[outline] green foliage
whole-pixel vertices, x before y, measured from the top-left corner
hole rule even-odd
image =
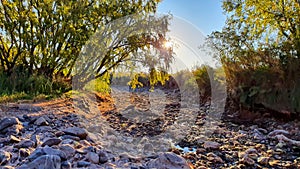
[[[240,45],[245,47],[249,49],[258,47],[264,45],[273,44],[277,46],[285,45],[289,45],[292,49],[296,50],[295,56],[300,57],[300,12],[300,5],[299,1],[293,0],[263,0],[259,1],[247,0],[224,0],[223,5],[224,13],[225,11],[228,15],[225,29],[235,31],[237,35],[242,36],[243,42],[242,40]]]
[[[149,77],[144,73],[138,73],[134,75],[133,76],[129,82],[128,83],[129,86],[133,89],[135,89],[141,87],[148,87],[146,86],[150,84],[148,84],[149,82]]]
[[[16,101],[22,99],[27,99],[32,98],[25,93],[23,92],[20,93],[11,94],[7,95],[9,94],[4,94],[0,96],[0,103],[6,103]]]
[[[187,92],[188,94],[188,95],[198,91],[198,89],[196,79],[192,72],[188,70],[182,70],[172,75],[176,80],[176,81],[181,88],[181,92]]]
[[[1,85],[0,92],[1,94],[8,95],[22,92],[29,95],[34,96],[41,94],[51,95],[55,96],[61,94],[66,91],[70,89],[70,84],[66,82],[65,82],[61,79],[55,79],[53,80],[48,78],[41,75],[33,75],[28,72],[21,66],[14,70],[9,76],[5,73],[4,72],[0,72],[0,87]]]
[[[6,1],[0,1],[0,68],[1,72],[0,82],[1,86],[0,93],[31,92],[35,94],[44,93],[60,93],[68,89],[70,84],[66,84],[66,80],[72,77],[71,73],[78,58],[88,40],[97,30],[101,30],[110,23],[126,16],[139,13],[140,15],[153,14],[160,0],[142,0],[134,1],[128,0],[120,1],[116,0],[104,1],[93,1],[87,0],[73,1],[51,0],[36,0],[32,1],[26,0]],[[129,37],[124,37],[117,40],[112,37],[116,35],[112,30],[106,30],[106,34],[102,36],[106,37],[101,43],[112,44],[107,50],[106,55],[96,58],[103,58],[95,62],[91,61],[95,66],[95,76],[81,72],[86,79],[82,80],[86,83],[94,78],[102,77],[106,73],[118,66],[123,62],[127,63],[128,58],[134,52],[145,50],[150,47],[161,48],[161,43],[166,40],[165,35],[168,24],[168,17],[164,17],[154,20],[157,23],[161,23],[160,32],[153,28],[149,34],[136,34]],[[87,65],[88,62],[83,62],[82,65]],[[21,66],[23,71],[17,71]],[[115,40],[118,43],[111,43]],[[146,58],[137,58],[142,60]],[[144,21],[144,25],[148,21]]]
[[[227,15],[227,19],[226,24],[221,32],[213,32],[207,39],[207,45],[215,49],[215,57],[221,60],[225,72],[229,99],[233,100],[239,107],[246,107],[254,109],[256,105],[261,105],[278,111],[285,110],[292,112],[299,112],[300,94],[298,90],[300,86],[299,80],[300,76],[300,27],[300,2],[292,0],[280,0],[276,1],[268,0],[255,1],[247,0],[223,0],[223,7],[224,11]]]
[[[132,17],[125,17],[119,20],[116,20],[102,29],[96,32],[87,42],[75,64],[72,74],[76,78],[72,78],[81,89],[81,85],[95,78],[101,77],[106,73],[112,70],[116,70],[120,66],[126,67],[127,71],[136,72],[142,72],[149,69],[150,79],[155,83],[158,74],[155,73],[156,69],[158,71],[167,70],[172,60],[172,55],[173,53],[171,49],[165,49],[163,43],[167,40],[165,36],[167,30],[169,16],[163,16],[158,18],[147,15],[135,15]],[[124,22],[128,22],[128,24],[124,24]]]
[[[110,87],[110,83],[109,78],[110,80],[110,75],[107,73],[105,76],[95,79],[91,81],[84,86],[84,89],[88,91],[98,92],[101,93],[106,94],[110,93],[111,89]]]
[[[106,1],[90,1],[86,0],[76,1],[49,0],[45,1],[19,1],[1,1],[0,6],[1,11],[0,16],[0,41],[1,55],[0,59],[2,68],[9,73],[18,62],[29,67],[30,71],[36,70],[40,74],[51,77],[54,74],[60,73],[65,69],[69,70],[66,74],[70,74],[70,70],[80,51],[85,43],[89,38],[97,29],[106,24],[121,17],[136,13],[147,12],[154,12],[159,1],[124,1],[120,2],[116,0]]]
[[[196,67],[193,72],[194,76],[198,86],[201,103],[204,103],[208,102],[211,96],[211,85],[210,76],[212,77],[213,74],[209,75],[209,72],[212,72],[212,68],[207,66],[202,66],[204,65],[197,67]],[[208,70],[209,69],[211,70]]]

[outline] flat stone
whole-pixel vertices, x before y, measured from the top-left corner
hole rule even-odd
[[[27,140],[23,140],[19,143],[14,146],[17,148],[31,148],[35,146],[35,143],[31,140],[25,139]]]
[[[148,168],[154,168],[161,169],[165,168],[180,169],[190,169],[190,167],[186,161],[185,160],[185,159],[173,153],[169,152],[165,153],[163,153],[159,155],[157,159],[154,159],[148,162],[147,165]]]
[[[219,148],[221,145],[219,143],[211,141],[205,141],[203,145],[204,148],[207,149],[215,149],[213,150],[218,149],[219,149]]]
[[[51,147],[51,146],[60,144],[62,140],[58,138],[49,138],[47,139],[43,142],[42,147],[46,146],[46,145]]]
[[[71,139],[71,140],[80,141],[80,138],[76,136],[70,135],[64,135],[60,137],[62,140],[66,140]]]
[[[61,131],[57,131],[56,133],[55,131],[55,135],[58,137],[63,136],[65,133]]]
[[[87,130],[83,129],[84,128],[74,127],[70,127],[68,128],[63,130],[64,133],[79,137],[79,138],[84,139],[85,139],[88,134]]]

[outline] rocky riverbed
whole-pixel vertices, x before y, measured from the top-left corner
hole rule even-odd
[[[165,131],[168,127],[176,124],[176,119],[181,115],[169,113],[179,109],[178,105],[169,103],[173,106],[165,108],[166,112],[161,115],[149,117],[158,120],[156,125],[140,119],[129,120],[130,116],[125,114],[123,119],[118,111],[122,110],[138,112],[148,111],[144,104],[134,107],[125,104],[116,108],[113,100],[110,98],[95,96],[96,103],[94,108],[101,111],[97,113],[91,113],[94,106],[87,106],[91,101],[79,97],[59,99],[53,101],[31,104],[6,104],[1,106],[0,119],[0,166],[5,169],[16,168],[37,168],[41,169],[74,168],[120,168],[141,169],[154,168],[161,169],[168,168],[172,169],[181,168],[279,168],[300,168],[300,122],[296,120],[284,123],[271,118],[266,118],[263,123],[236,124],[229,121],[220,120],[214,123],[215,128],[210,135],[204,135],[200,132],[205,123],[204,119],[208,117],[206,111],[199,111],[196,117],[195,124],[181,141],[169,146],[162,144],[166,148],[161,151],[157,151],[150,145],[144,144],[143,151],[147,147],[153,151],[143,154],[133,153],[137,148],[128,144],[125,150],[119,152],[115,149],[122,138],[134,138],[130,140],[132,145],[135,138],[151,137]],[[112,130],[105,129],[101,122],[106,123]],[[181,109],[188,112],[188,106],[181,105]],[[139,103],[144,103],[142,98],[136,97]],[[118,138],[120,134],[125,137]],[[158,125],[162,126],[153,130]]]

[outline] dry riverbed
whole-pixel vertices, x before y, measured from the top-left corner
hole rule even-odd
[[[175,97],[162,101],[152,97],[152,107],[147,106],[147,101],[143,96],[133,95],[126,101],[127,96],[120,93],[113,93],[120,97],[111,97],[96,95],[89,95],[85,97],[77,97],[60,99],[38,103],[1,104],[0,117],[0,168],[43,168],[47,169],[64,168],[126,168],[135,169],[156,168],[160,169],[167,168],[247,168],[300,168],[300,122],[296,120],[285,123],[269,118],[264,119],[264,123],[258,123],[238,125],[229,121],[220,120],[214,123],[214,131],[209,135],[203,135],[202,131],[205,123],[209,117],[205,110],[196,111],[195,121],[185,136],[170,144],[151,145],[151,139],[158,135],[162,135],[158,143],[170,135],[163,135],[170,127],[175,126],[182,113],[178,109],[186,113],[194,111],[187,105],[179,105]],[[139,113],[143,115],[131,117],[129,112]],[[144,116],[149,111],[154,112],[149,116]],[[148,137],[148,143],[140,141]],[[174,102],[168,102],[175,98]],[[159,105],[168,105],[163,107]],[[162,110],[161,114],[157,113]]]

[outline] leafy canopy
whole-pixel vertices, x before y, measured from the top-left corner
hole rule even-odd
[[[138,13],[144,15],[154,13],[160,0],[137,0],[133,1],[129,0],[120,1],[116,0],[95,0],[81,0],[77,1],[55,0],[4,0],[0,2],[0,69],[10,75],[15,68],[20,66],[24,67],[33,74],[37,74],[44,75],[48,77],[52,77],[58,75],[69,76],[81,50],[90,37],[98,30],[102,28],[109,23],[122,17]],[[136,44],[137,41],[141,41],[142,36],[136,36],[135,38],[127,39],[128,43],[126,47],[122,48],[117,46],[113,46],[109,55],[120,52],[121,53],[128,52],[127,49],[138,48],[147,44]],[[164,37],[164,31],[160,33]],[[101,64],[107,64],[104,60]]]

